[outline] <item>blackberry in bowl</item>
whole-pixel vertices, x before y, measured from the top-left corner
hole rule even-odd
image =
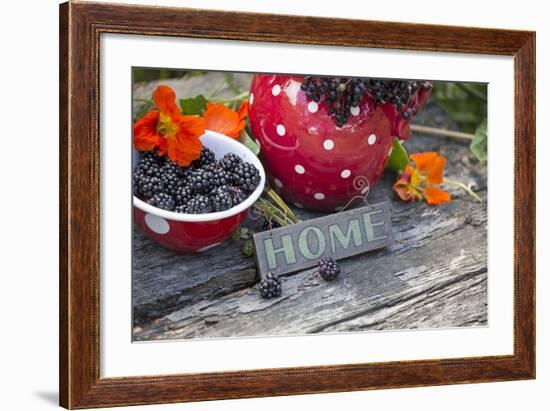
[[[237,141],[222,134],[207,130],[201,138],[203,149],[200,159],[196,160],[187,168],[179,166],[150,152],[141,153],[134,151],[133,191],[134,221],[148,236],[161,245],[177,253],[190,254],[205,251],[221,243],[231,235],[243,222],[249,208],[261,196],[265,183],[265,172],[259,159],[247,148]]]

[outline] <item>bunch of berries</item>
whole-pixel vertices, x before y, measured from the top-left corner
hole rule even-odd
[[[363,78],[327,77],[318,77],[306,76],[300,88],[305,92],[307,99],[317,103],[324,101],[329,115],[333,116],[335,122],[338,127],[343,127],[353,110],[359,110],[359,105],[367,95],[372,97],[376,106],[387,103],[393,104],[406,120],[413,117],[416,113],[413,107],[409,107],[414,101],[414,97],[420,88],[427,91],[432,87],[429,82],[416,80],[399,80]]]
[[[207,148],[203,147],[200,157],[188,167],[182,167],[165,157],[161,157],[153,152],[145,152],[134,169],[132,181],[134,195],[154,206],[163,209],[180,213],[200,214],[227,210],[245,201],[257,187],[261,180],[259,171],[254,165],[244,161],[234,153],[228,153],[217,162],[214,152]]]

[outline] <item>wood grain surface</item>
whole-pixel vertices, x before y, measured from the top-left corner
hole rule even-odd
[[[60,5],[60,322],[60,405],[69,408],[82,408],[313,393],[535,378],[535,36],[533,32],[320,18],[224,12],[177,8],[71,2]],[[515,180],[514,355],[504,356],[327,366],[156,376],[101,378],[99,366],[99,252],[99,54],[101,33],[116,33],[245,41],[249,40],[429,51],[479,53],[514,56],[515,65]]]

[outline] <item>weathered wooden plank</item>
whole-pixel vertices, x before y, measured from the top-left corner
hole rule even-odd
[[[486,212],[468,200],[456,200],[452,206],[457,216],[449,220],[444,214],[432,212],[426,213],[419,220],[427,229],[419,230],[416,224],[403,226],[395,232],[395,242],[391,248],[342,262],[343,275],[339,281],[326,283],[310,269],[283,279],[283,296],[269,301],[260,299],[256,288],[247,288],[213,300],[205,300],[176,311],[136,330],[137,339],[245,336],[250,335],[277,335],[358,330],[445,327],[486,324],[486,232],[477,228],[486,224]],[[400,220],[409,214],[407,207],[395,210],[396,219]],[[422,205],[415,206],[407,205],[422,214]]]

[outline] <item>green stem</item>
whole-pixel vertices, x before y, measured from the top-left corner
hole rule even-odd
[[[249,93],[247,91],[240,94],[230,98],[225,98],[213,99],[212,101],[216,103],[230,103],[237,102],[243,100],[247,98]]]
[[[272,221],[274,221],[280,226],[286,226],[292,224],[283,214],[281,214],[279,210],[267,201],[262,199],[253,206],[265,217]]]
[[[482,202],[482,199],[468,186],[458,181],[445,178],[443,182],[445,184],[453,185],[457,187],[459,187],[463,189],[478,202]]]
[[[296,223],[301,222],[300,221],[293,211],[289,208],[286,204],[275,191],[271,190],[268,190],[267,193],[270,198],[283,210],[285,214],[293,223]]]

